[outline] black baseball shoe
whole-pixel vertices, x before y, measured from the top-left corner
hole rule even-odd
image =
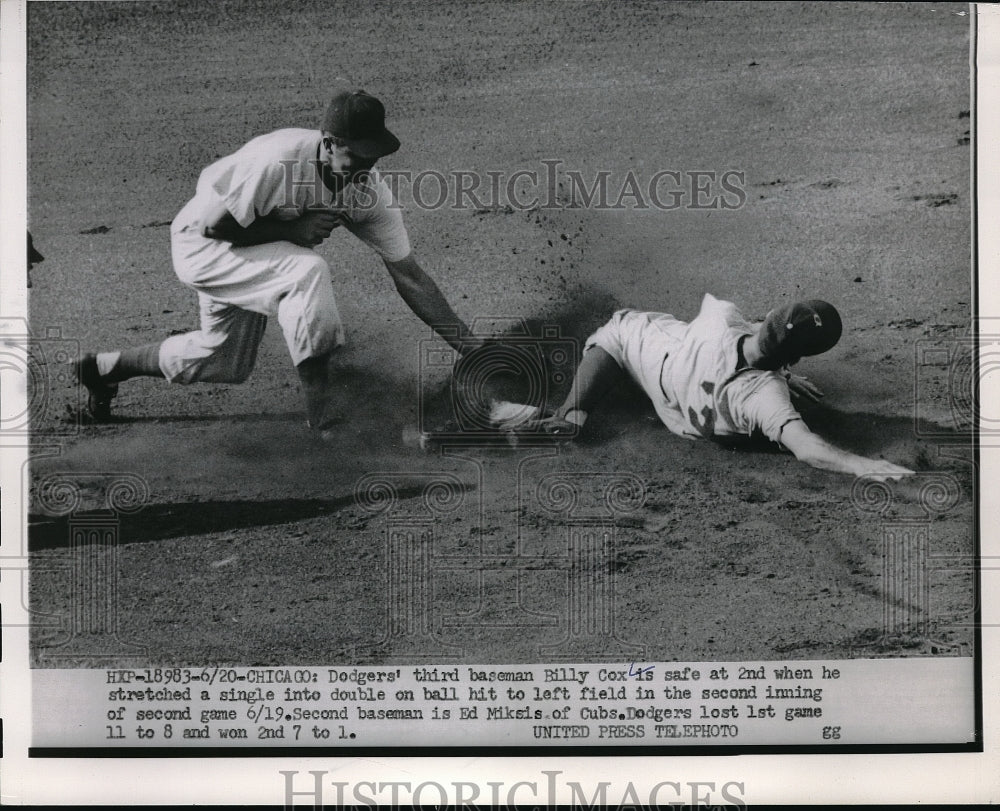
[[[112,418],[111,413],[111,402],[118,392],[118,385],[105,383],[98,371],[96,355],[92,353],[87,353],[73,363],[75,375],[79,384],[85,386],[88,391],[86,414],[96,423],[110,422]]]

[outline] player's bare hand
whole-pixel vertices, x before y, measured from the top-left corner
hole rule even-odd
[[[855,473],[859,476],[872,479],[876,481],[898,480],[910,476],[915,475],[915,471],[909,469],[884,460],[866,460]]]
[[[328,238],[334,229],[341,226],[350,224],[350,219],[346,214],[327,208],[307,210],[298,218],[289,222],[290,241],[304,247],[315,247]]]
[[[814,402],[818,402],[823,396],[823,391],[802,375],[788,374],[786,378],[790,392],[794,397]]]

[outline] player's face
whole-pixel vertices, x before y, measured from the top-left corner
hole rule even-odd
[[[330,137],[324,140],[324,148],[327,164],[332,174],[344,182],[354,182],[362,175],[371,170],[378,158],[367,158],[360,156],[353,152],[345,145],[340,145]]]
[[[798,363],[801,358],[785,349],[779,349],[775,355],[764,354],[756,364],[757,368],[772,371],[785,367],[790,367]],[[763,351],[763,347],[759,344],[765,321],[754,324],[755,334],[758,340],[758,347]],[[765,316],[765,320],[769,319],[774,311],[772,310]]]

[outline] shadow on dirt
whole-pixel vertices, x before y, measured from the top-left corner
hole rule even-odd
[[[203,535],[240,529],[296,522],[335,513],[358,504],[354,494],[330,499],[282,499],[271,501],[245,501],[239,500],[162,504],[150,505],[134,514],[122,515],[117,521],[119,543],[140,543]],[[28,516],[28,549],[32,552],[71,546],[71,522],[108,521],[109,511],[87,510],[75,513],[70,517],[52,517],[35,514]],[[403,499],[419,497],[425,492],[425,485],[398,488],[397,497]],[[463,491],[475,489],[470,485],[462,485]]]
[[[897,417],[855,412],[841,412],[821,404],[797,404],[799,410],[810,429],[837,446],[867,456],[877,456],[886,452],[900,457],[901,462],[919,471],[941,466],[941,459],[946,457],[952,460],[951,464],[972,464],[974,448],[969,435],[926,421],[915,422],[912,417]]]
[[[122,516],[118,521],[119,543],[130,543],[156,541],[308,519],[336,512],[354,503],[353,495],[331,499],[283,499],[271,502],[230,500],[149,505],[136,514]],[[28,538],[29,552],[70,546],[71,529],[70,524],[75,521],[109,516],[107,511],[86,510],[75,513],[72,518],[29,515]]]
[[[305,421],[304,411],[290,411],[278,413],[246,413],[242,414],[220,413],[197,415],[186,415],[182,414],[134,416],[125,414],[112,414],[111,420],[100,425],[152,424],[181,422],[190,423],[248,423],[252,422],[279,423]]]

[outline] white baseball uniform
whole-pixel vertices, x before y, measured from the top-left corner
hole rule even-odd
[[[620,310],[589,338],[584,351],[596,345],[609,354],[643,389],[650,398],[662,422],[674,433],[691,438],[699,437],[750,435],[760,432],[779,443],[783,425],[801,418],[791,403],[788,385],[782,374],[748,367],[742,355],[742,338],[753,334],[754,329],[732,303],[705,294],[698,316],[688,324],[669,314]]]
[[[260,216],[294,219],[311,207],[327,205],[349,217],[346,227],[387,261],[398,261],[410,254],[410,245],[400,210],[395,206],[389,185],[373,171],[366,183],[348,184],[335,197],[322,182],[318,161],[323,136],[319,130],[283,129],[253,139],[236,152],[211,164],[201,172],[195,195],[174,219],[171,228],[172,254],[175,271],[180,280],[197,292],[200,306],[200,330],[167,338],[160,347],[159,366],[170,382],[243,382],[252,370],[268,316],[277,316],[294,365],[344,344],[344,331],[335,300],[328,263],[314,250],[283,241],[243,247],[203,236],[204,218],[221,201],[240,225],[247,227]]]

